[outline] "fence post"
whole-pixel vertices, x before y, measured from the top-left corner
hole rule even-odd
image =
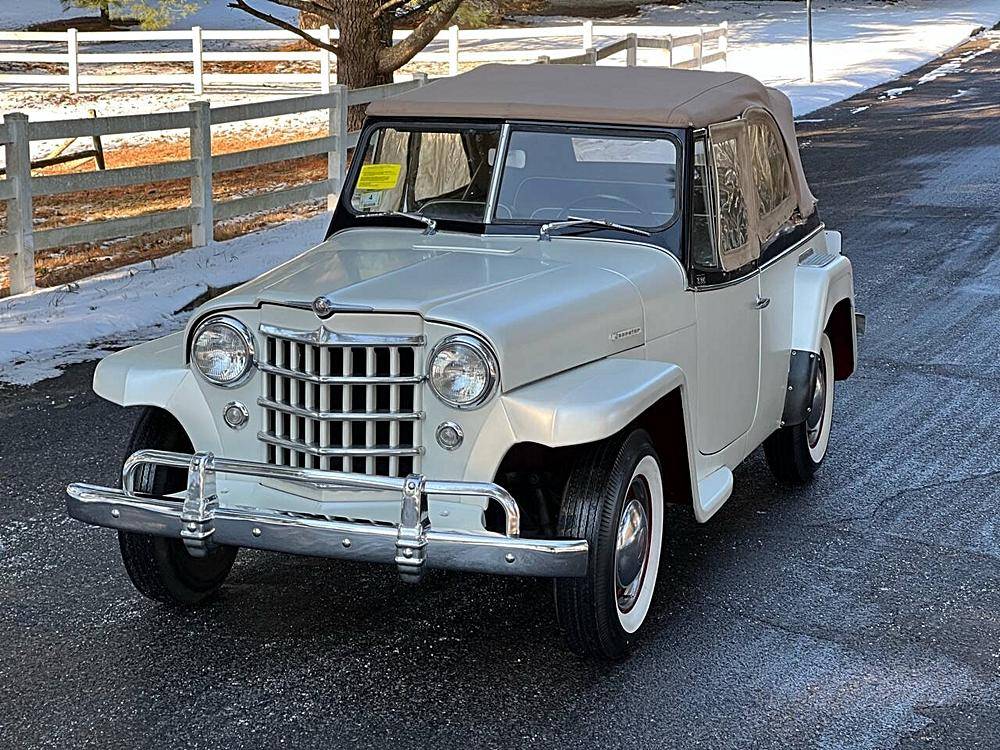
[[[417,82],[419,87],[427,84],[429,79],[428,74],[425,72],[420,71],[412,73],[412,80]]]
[[[328,94],[331,92],[331,53],[326,49],[320,48],[321,60],[321,93]],[[320,29],[320,40],[330,45],[332,37],[329,24],[323,24]]]
[[[449,76],[457,76],[459,72],[459,28],[456,24],[448,28]]]
[[[631,33],[627,35],[626,60],[626,67],[634,67],[637,65],[638,35],[635,33]]]
[[[329,124],[328,135],[335,138],[335,145],[328,155],[328,179],[333,182],[334,189],[328,195],[328,210],[333,211],[336,207],[346,176],[348,151],[347,147],[348,125],[348,87],[339,84],[333,87],[334,101],[329,110]]]
[[[720,25],[722,34],[719,39],[719,50],[721,54],[721,58],[723,70],[728,70],[728,21],[725,21]]]
[[[203,63],[203,46],[202,29],[199,25],[192,27],[192,49],[193,71],[193,81],[194,95],[199,96],[203,95],[204,80]]]
[[[74,27],[67,30],[68,58],[68,67],[69,89],[70,93],[77,94],[79,90],[78,31]]]
[[[537,61],[538,64],[548,64],[552,61],[551,60],[550,56],[543,55],[538,58]]]
[[[209,103],[204,100],[188,104],[192,115],[192,122],[190,132],[190,154],[195,163],[195,173],[191,180],[191,205],[194,213],[191,226],[192,247],[200,247],[211,243],[213,239],[214,216],[213,212],[211,120],[211,111]]]
[[[582,23],[582,51],[585,53],[594,46],[593,27],[594,25],[592,20],[587,20]]]
[[[699,26],[699,37],[696,50],[697,69],[703,69],[703,59],[704,55],[703,53],[704,43],[704,28]]]
[[[27,115],[20,113],[12,113],[4,116],[4,122],[8,129],[9,142],[5,147],[7,167],[7,180],[11,182],[14,192],[13,200],[7,202],[7,231],[14,239],[15,245],[14,254],[10,257],[9,280],[11,294],[18,294],[35,289],[33,218],[31,183],[30,146]]]
[[[672,35],[668,35],[666,40],[667,42],[667,47],[668,67],[672,68],[674,64],[674,54],[673,39]]]
[[[584,64],[596,66],[598,61],[598,53],[596,48],[591,48],[586,51]]]

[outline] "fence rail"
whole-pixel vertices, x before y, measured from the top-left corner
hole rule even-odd
[[[194,102],[186,112],[31,122],[22,113],[7,114],[0,126],[0,143],[5,149],[8,173],[0,183],[0,201],[7,204],[7,234],[0,234],[0,255],[10,255],[10,283],[12,295],[34,289],[34,256],[37,251],[80,243],[100,242],[120,237],[180,228],[190,229],[192,247],[210,243],[214,222],[326,198],[331,205],[340,191],[347,163],[347,152],[357,141],[358,133],[347,131],[347,112],[350,105],[368,103],[421,86],[428,78],[420,73],[410,81],[348,91],[344,86],[334,86],[330,93],[211,109],[206,102]],[[166,130],[187,130],[191,158],[155,164],[92,172],[32,176],[29,147],[32,141],[114,134],[160,132]],[[33,199],[39,197],[127,187],[183,179],[190,180],[190,205],[168,210],[39,230],[33,227]],[[221,154],[212,154],[211,129],[213,125],[315,111],[328,110],[329,128],[327,136]],[[298,186],[265,191],[226,200],[213,199],[213,177],[224,172],[318,154],[328,154],[327,178]]]
[[[316,85],[321,93],[329,93],[336,80],[333,54],[323,50],[286,50],[264,49],[225,50],[206,49],[206,42],[286,42],[301,41],[295,34],[282,30],[226,31],[195,28],[179,31],[56,32],[0,32],[0,44],[21,45],[13,51],[0,51],[0,62],[29,63],[64,66],[65,73],[0,72],[0,84],[66,86],[71,93],[78,93],[81,86],[108,84],[190,84],[196,97],[209,85]],[[569,48],[533,49],[481,49],[504,41],[549,39],[574,41],[582,59],[595,48],[595,38],[617,37],[620,48],[609,55],[627,51],[624,40],[633,34],[638,40],[638,49],[658,49],[667,51],[666,63],[676,67],[698,67],[726,59],[728,28],[726,23],[685,33],[672,26],[607,26],[588,21],[580,24],[533,28],[460,30],[456,25],[439,33],[426,50],[414,57],[415,64],[446,64],[449,76],[457,74],[463,65],[487,62],[533,62],[544,56],[553,60],[573,51]],[[216,64],[235,62],[303,63],[315,68],[315,72],[252,73],[230,72],[205,72],[205,63]],[[145,50],[124,52],[86,51],[90,46],[144,42],[156,44],[186,42],[190,45],[182,51]],[[151,64],[178,64],[187,68],[187,72],[81,72],[81,65],[92,71],[102,66],[140,66]],[[338,38],[337,30],[324,26],[309,32],[323,40],[334,41]],[[34,51],[25,45],[32,43],[57,43],[65,46],[65,51]],[[705,44],[715,41],[715,50],[706,54]],[[402,30],[395,35],[398,40],[407,35]]]

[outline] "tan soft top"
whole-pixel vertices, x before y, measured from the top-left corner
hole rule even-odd
[[[784,93],[768,88],[755,79],[739,73],[658,68],[569,65],[515,65],[488,64],[454,77],[437,79],[427,85],[370,105],[367,114],[382,117],[440,117],[524,120],[663,127],[703,127],[740,117],[748,108],[759,107],[772,112],[785,140],[803,216],[811,213],[815,203],[804,176],[795,139],[791,105]]]

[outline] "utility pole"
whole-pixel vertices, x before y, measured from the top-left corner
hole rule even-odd
[[[814,69],[813,46],[813,31],[812,8],[812,0],[806,0],[807,23],[808,31],[808,46],[809,68],[809,79],[810,83],[814,83]]]

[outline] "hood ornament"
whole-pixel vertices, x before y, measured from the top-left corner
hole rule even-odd
[[[327,296],[321,295],[314,299],[311,306],[313,311],[319,319],[324,319],[329,318],[335,311],[335,305]]]
[[[317,297],[308,305],[319,319],[327,319],[337,312],[372,312],[375,308],[364,305],[338,303],[331,299],[329,295],[322,295]],[[293,303],[292,306],[299,306]]]

